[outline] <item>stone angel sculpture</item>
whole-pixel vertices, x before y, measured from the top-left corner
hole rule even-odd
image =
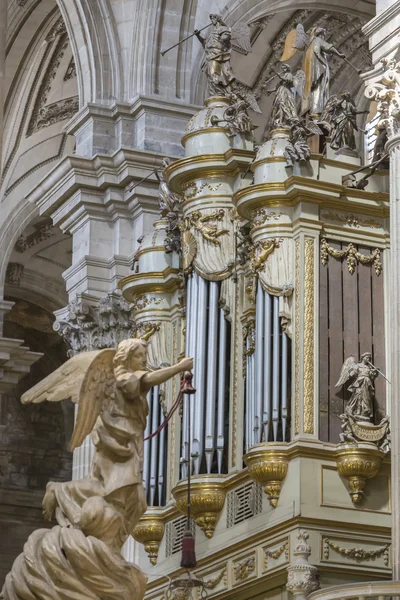
[[[359,363],[355,361],[354,355],[347,358],[343,364],[340,377],[335,387],[341,387],[350,381],[351,383],[347,389],[352,393],[344,411],[357,421],[365,422],[369,422],[373,419],[373,414],[375,395],[374,381],[378,375],[378,371],[371,362],[372,358],[371,353],[367,352],[361,355]]]
[[[304,121],[300,121],[298,117],[290,120],[290,134],[288,143],[285,148],[283,155],[286,159],[288,167],[293,167],[295,162],[304,161],[306,162],[310,160],[311,156],[311,151],[306,138],[315,135],[321,135],[322,131],[317,124],[311,121],[306,125]]]
[[[221,15],[217,14],[210,14],[210,19],[212,28],[209,34],[205,39],[197,29],[194,33],[204,48],[205,52],[205,59],[202,68],[207,77],[209,88],[209,94],[213,96],[226,96],[227,93],[234,91],[233,87],[236,80],[231,67],[231,54],[234,46],[238,47],[242,50],[247,53],[251,52],[250,33],[248,26],[244,23],[238,23],[231,28],[226,25]]]
[[[279,79],[278,85],[275,89],[266,91],[267,96],[276,91],[271,112],[270,121],[270,129],[285,126],[290,126],[291,121],[299,119],[296,103],[296,99],[293,91],[294,89],[302,100],[304,96],[305,74],[302,70],[298,70],[295,74],[292,74],[290,66],[286,64],[282,64],[280,70],[276,75]]]
[[[319,115],[323,112],[326,103],[329,97],[330,74],[329,69],[329,56],[334,54],[347,61],[345,55],[336,49],[334,45],[326,41],[326,30],[320,27],[312,28],[308,36],[302,24],[298,24],[296,28],[288,33],[285,42],[284,51],[279,61],[283,62],[287,61],[295,55],[297,51],[304,51],[302,68],[306,78],[301,113],[303,114],[308,111],[312,117]]]
[[[143,460],[144,434],[148,409],[146,394],[153,386],[161,384],[177,374],[192,368],[194,360],[187,358],[172,366],[151,372],[147,368],[147,343],[140,339],[128,339],[120,343],[117,350],[111,349],[82,353],[74,357],[23,395],[21,399],[24,404],[59,401],[69,398],[78,403],[78,413],[71,443],[71,451],[81,445],[87,435],[91,433],[95,451],[90,473],[83,479],[63,483],[49,482],[43,501],[43,512],[46,519],[56,518],[58,524],[50,530],[46,529],[37,530],[30,536],[22,554],[17,558],[6,580],[1,596],[3,600],[36,600],[40,598],[62,599],[69,597],[84,599],[120,597],[124,600],[139,600],[144,596],[147,579],[136,566],[126,562],[120,554],[121,547],[147,508],[141,473]]]

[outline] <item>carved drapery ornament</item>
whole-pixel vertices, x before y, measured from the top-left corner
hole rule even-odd
[[[229,276],[234,264],[234,218],[230,211],[222,208],[216,209],[208,208],[194,211],[185,216],[180,225],[183,270],[194,268],[197,273],[205,279],[217,281]]]
[[[321,260],[323,265],[326,266],[330,256],[337,259],[341,259],[346,258],[349,272],[350,274],[354,274],[356,266],[359,263],[366,265],[373,265],[377,277],[381,274],[383,268],[381,260],[381,254],[380,249],[376,248],[371,254],[366,255],[357,251],[353,243],[349,243],[347,247],[343,250],[339,250],[331,247],[325,238],[321,238]]]

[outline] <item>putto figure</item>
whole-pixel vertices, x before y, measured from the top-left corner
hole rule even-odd
[[[290,66],[282,63],[280,73],[275,74],[279,79],[276,89],[268,90],[266,94],[276,93],[273,103],[270,119],[270,128],[286,126],[290,126],[291,122],[299,119],[296,104],[295,96],[292,90],[296,90],[300,98],[303,98],[305,78],[305,74],[302,70],[298,70],[296,74],[292,74]]]
[[[375,394],[374,381],[378,375],[378,371],[371,362],[372,358],[371,353],[367,352],[360,356],[360,362],[356,362],[355,358],[351,356],[345,360],[342,368],[340,377],[335,387],[340,387],[352,380],[351,384],[347,389],[352,393],[344,411],[357,421],[366,422],[370,422],[373,418]]]
[[[80,446],[88,434],[92,433],[95,451],[90,474],[83,479],[62,483],[48,483],[43,502],[44,517],[50,519],[55,515],[58,525],[50,529],[37,530],[30,536],[22,554],[17,558],[6,580],[1,596],[3,600],[34,600],[47,597],[58,599],[72,597],[87,599],[97,597],[119,597],[125,600],[142,598],[146,588],[146,578],[136,566],[126,562],[120,554],[121,547],[147,508],[141,474],[143,461],[144,433],[148,411],[146,395],[151,388],[192,367],[192,358],[185,358],[175,365],[151,372],[147,368],[147,343],[140,339],[129,339],[120,343],[117,350],[111,349],[82,353],[74,357],[22,396],[23,404],[59,401],[71,397],[74,402],[78,402],[78,413],[71,443],[72,450]]]
[[[303,25],[299,24],[296,29],[291,31],[286,37],[284,51],[280,60],[283,62],[289,60],[298,51],[304,51],[304,55],[302,68],[306,76],[304,95],[304,99],[302,105],[302,114],[309,112],[312,117],[314,117],[322,114],[329,96],[330,73],[329,68],[329,56],[334,54],[347,61],[345,54],[336,49],[334,45],[326,41],[326,30],[320,27],[312,28],[308,36],[305,32]]]

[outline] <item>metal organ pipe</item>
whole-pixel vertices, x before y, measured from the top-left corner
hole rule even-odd
[[[264,301],[264,348],[263,365],[264,387],[263,410],[263,425],[264,441],[268,441],[269,437],[269,431],[271,415],[271,337],[272,305],[271,296],[267,293],[263,291]]]
[[[143,472],[142,477],[143,481],[143,485],[147,496],[149,489],[149,476],[150,452],[150,446],[149,442],[144,442],[144,453]],[[146,423],[146,427],[144,436],[145,438],[150,435],[151,423],[152,396],[152,391],[149,391],[147,395],[147,400],[149,407],[149,413],[147,417]]]
[[[217,365],[218,320],[218,301],[219,287],[217,282],[209,282],[209,298],[207,352],[207,375],[206,398],[206,414],[205,443],[206,465],[207,473],[211,472],[212,461],[215,448],[214,444],[215,434],[216,389]]]
[[[272,385],[273,393],[272,391],[273,407],[272,413],[273,435],[274,441],[277,441],[279,413],[279,382],[280,360],[280,334],[279,311],[279,297],[275,296],[273,298],[273,376]]]
[[[150,479],[150,505],[154,507],[155,494],[156,488],[157,466],[157,454],[158,436],[154,436],[150,441],[151,446]],[[152,408],[151,420],[152,424],[152,432],[156,431],[159,425],[159,387],[155,386],[153,389]]]
[[[262,423],[263,399],[263,371],[264,367],[263,362],[263,348],[264,326],[263,292],[260,282],[258,281],[256,312],[256,358],[255,405],[255,411],[253,421],[253,436],[252,445],[261,441]]]
[[[192,290],[193,278],[189,277],[187,284],[186,316],[185,350],[186,357],[192,357],[191,348],[192,326],[193,315],[192,308],[192,296],[193,298]],[[182,477],[187,477],[187,461],[190,458],[187,456],[188,442],[187,436],[188,428],[188,411],[187,402],[183,402],[182,434],[181,459],[181,469]]]
[[[202,278],[196,275],[198,282],[198,307],[195,315],[195,319],[197,323],[197,343],[195,347],[196,351],[196,394],[192,413],[194,418],[193,421],[193,442],[194,470],[195,474],[199,474],[202,458],[203,458],[204,442],[203,436],[204,430],[205,389],[206,354],[207,316],[207,299],[208,283]]]
[[[223,309],[219,309],[219,335],[218,370],[218,392],[217,415],[217,448],[218,474],[222,473],[222,464],[224,445],[224,425],[225,393],[226,371],[226,322]]]
[[[167,429],[165,428],[160,431],[159,437],[158,460],[158,505],[160,506],[162,502],[162,497],[164,478],[165,453],[165,436]],[[163,413],[161,409],[161,418],[160,422],[162,422],[164,418]]]
[[[287,393],[288,361],[288,339],[286,333],[282,332],[282,364],[281,375],[282,379],[281,392],[281,407],[282,429],[282,437],[283,441],[286,441],[287,417],[288,412],[287,409]]]

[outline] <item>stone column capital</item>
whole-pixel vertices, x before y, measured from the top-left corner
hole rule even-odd
[[[85,295],[79,295],[64,308],[55,312],[56,320],[53,326],[54,330],[64,339],[69,348],[68,355],[71,357],[81,352],[115,347],[123,340],[131,337],[133,329],[133,321],[130,308],[119,292],[113,292],[105,295],[98,300]]]

